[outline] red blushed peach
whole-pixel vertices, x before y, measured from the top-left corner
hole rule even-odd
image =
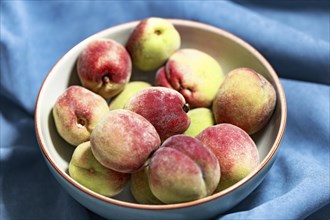
[[[92,133],[90,139],[92,150],[95,157],[103,166],[116,171],[126,173],[132,173],[138,171],[146,162],[150,154],[158,148],[160,144],[160,138],[152,124],[141,116],[129,110],[120,109],[111,111],[97,124]]]
[[[132,81],[128,83],[127,84],[123,90],[115,97],[112,98],[110,104],[109,103],[109,108],[110,110],[119,109],[123,109],[127,101],[136,93],[146,88],[150,87],[152,86],[148,83],[143,81]]]
[[[145,118],[155,127],[162,141],[169,137],[173,135],[182,133],[189,127],[190,123],[190,119],[187,114],[189,109],[187,105],[183,96],[175,90],[163,87],[151,87],[143,90],[137,93],[126,103],[125,108],[143,116]]]
[[[156,77],[156,85],[175,89],[182,94],[191,107],[209,107],[211,104],[224,78],[221,66],[219,64],[213,57],[201,51],[194,49],[182,49],[175,52],[167,61],[165,67]]]
[[[176,135],[167,139],[157,151],[155,152],[150,160],[149,167],[149,183],[152,193],[160,200],[165,203],[177,203],[190,201],[200,199],[212,194],[218,185],[220,177],[220,167],[217,159],[214,154],[197,139],[186,135]]]
[[[62,138],[72,145],[76,146],[84,142],[89,140],[90,134],[96,125],[101,119],[105,114],[109,112],[108,105],[106,101],[100,96],[80,86],[70,86],[59,96],[54,105],[53,110],[53,115],[56,127],[58,132]]]
[[[110,98],[119,93],[130,79],[132,70],[132,63],[129,55],[125,48],[120,44],[110,39],[99,39],[93,41],[87,45],[80,55],[77,62],[77,72],[80,80],[83,86],[99,94],[105,98]]]
[[[276,101],[276,94],[273,87],[264,77],[253,70],[248,68],[237,68],[239,69],[232,70],[226,77],[221,86],[213,103],[213,112],[217,124],[222,123],[228,123],[233,124],[241,128],[251,135],[262,129],[266,124],[270,118],[274,110]]]
[[[165,66],[163,66],[157,70],[155,78],[155,84],[156,86],[160,86],[169,88],[173,88],[172,87],[167,79],[166,75]]]
[[[254,142],[251,138],[245,131],[238,127],[234,125],[228,124],[219,124],[214,126],[208,127],[195,137],[206,145],[205,146],[209,147],[218,159],[221,169],[221,179],[219,184],[216,191],[220,191],[234,184],[246,176],[259,165],[259,157],[258,150]]]

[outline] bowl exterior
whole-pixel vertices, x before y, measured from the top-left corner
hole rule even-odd
[[[276,155],[274,156],[261,171],[250,180],[243,185],[239,187],[234,191],[221,197],[219,197],[213,200],[202,203],[198,205],[175,209],[163,209],[159,210],[145,209],[137,209],[118,205],[106,202],[91,196],[82,191],[70,183],[58,173],[51,164],[47,162],[49,169],[56,179],[65,190],[69,194],[78,202],[90,210],[107,219],[118,219],[118,215],[122,219],[155,219],[162,220],[175,219],[180,220],[203,219],[209,219],[221,214],[231,209],[247,197],[260,184],[275,161]]]

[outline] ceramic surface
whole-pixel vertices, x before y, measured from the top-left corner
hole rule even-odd
[[[209,218],[224,212],[233,207],[249,195],[261,182],[273,164],[284,132],[286,121],[286,106],[285,95],[277,75],[271,66],[260,53],[241,39],[225,31],[208,25],[185,20],[169,19],[176,27],[182,38],[182,48],[195,48],[210,54],[220,63],[225,73],[237,67],[251,67],[268,79],[275,88],[277,95],[277,100],[275,112],[266,127],[252,137],[258,146],[261,162],[257,169],[238,183],[214,195],[195,201],[178,204],[166,205],[142,205],[135,203],[127,187],[122,193],[113,198],[109,198],[95,193],[79,184],[68,175],[68,165],[74,149],[61,138],[56,131],[52,114],[52,108],[58,96],[70,85],[80,84],[75,68],[77,57],[88,42],[98,38],[110,38],[124,45],[137,22],[132,22],[109,28],[86,39],[71,49],[56,63],[47,76],[40,90],[36,106],[35,121],[37,137],[46,162],[54,176],[70,195],[87,208],[100,215],[107,218],[118,218],[119,216],[123,219],[131,218],[138,219],[196,219]],[[145,80],[154,83],[154,72],[144,73],[134,70],[132,80]]]

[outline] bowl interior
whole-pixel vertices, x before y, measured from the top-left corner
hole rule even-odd
[[[269,156],[270,152],[277,149],[279,142],[279,136],[283,129],[283,118],[285,107],[284,93],[275,72],[259,53],[240,39],[226,32],[220,30],[216,28],[194,22],[179,20],[171,20],[181,35],[182,41],[181,48],[193,48],[198,49],[207,53],[214,57],[221,65],[225,74],[236,67],[249,67],[254,69],[268,79],[275,89],[278,97],[275,112],[267,125],[259,132],[252,136],[257,145],[262,163],[264,163]],[[65,142],[58,134],[56,130],[52,113],[52,108],[57,98],[68,86],[80,84],[76,71],[76,60],[80,53],[87,43],[96,38],[110,38],[124,45],[137,22],[129,23],[110,28],[94,35],[81,42],[62,57],[54,66],[45,80],[39,94],[36,109],[36,127],[40,144],[43,151],[62,176],[69,180],[68,170],[68,166],[74,147]],[[140,72],[134,69],[131,80],[144,80],[153,84],[155,72]],[[127,188],[122,193],[114,198],[129,202],[135,202]]]

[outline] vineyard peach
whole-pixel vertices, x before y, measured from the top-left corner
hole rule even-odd
[[[249,68],[239,68],[234,70],[233,70],[227,75],[218,92],[213,104],[213,111],[216,123],[231,123],[243,129],[249,134],[254,134],[264,127],[270,118],[274,110],[276,101],[276,94],[272,85],[260,74]]]
[[[173,25],[167,20],[162,18],[151,17],[144,20],[139,23],[135,28],[133,32],[130,36],[126,44],[126,47],[130,54],[132,58],[133,64],[139,69],[145,71],[149,71],[154,70],[158,68],[165,63],[168,58],[180,47],[181,41],[180,35]]]
[[[91,134],[90,140],[92,151],[96,159],[104,166],[119,172],[128,173],[133,173],[141,169],[147,160],[150,154],[158,148],[160,144],[160,139],[155,128],[153,127],[151,123],[141,116],[131,111],[122,109],[110,111],[97,125]]]
[[[220,177],[220,167],[217,159],[214,154],[197,139],[186,135],[174,135],[166,140],[159,149],[155,152],[150,160],[149,171],[149,182],[152,193],[161,201],[168,204],[175,203],[185,202],[200,199],[212,194],[218,185]]]
[[[96,39],[88,44],[78,57],[77,66],[77,72],[82,85],[105,98],[110,98],[119,93],[130,79],[132,72],[132,64],[131,59],[125,47],[113,40],[109,39]]]
[[[148,83],[143,81],[132,81],[128,83],[127,84],[123,91],[122,91],[115,97],[111,100],[109,107],[110,110],[119,109],[123,109],[127,101],[138,92],[146,88],[150,87],[152,86]]]
[[[96,160],[92,153],[90,142],[89,141],[78,145],[73,154],[69,166],[69,173],[71,177],[81,184],[97,193],[110,197],[116,195],[122,191],[128,182],[130,176],[129,174],[121,173],[114,171],[103,166]]]
[[[190,120],[187,114],[189,108],[186,103],[184,97],[178,92],[172,89],[167,88],[163,87],[151,87],[143,90],[139,92],[134,96],[126,103],[125,108],[141,115],[149,121],[156,129],[162,141],[171,136],[177,134],[181,134],[188,128],[190,124]]]
[[[197,139],[204,143],[205,146],[209,147],[218,159],[221,169],[221,179],[219,184],[216,191],[220,191],[234,184],[246,176],[254,169],[258,166],[259,162],[259,157],[258,150],[254,142],[251,138],[245,131],[238,127],[230,124],[223,123],[206,128],[201,133],[196,136]]]
[[[182,94],[191,107],[209,107],[213,100],[224,78],[221,66],[215,59],[205,52],[195,49],[185,48],[187,49],[181,49],[176,52],[170,57],[165,66],[165,72],[157,76],[162,78],[160,79],[155,79],[159,86],[169,87],[168,85]]]
[[[84,142],[89,140],[92,131],[96,125],[102,118],[105,114],[109,112],[108,105],[104,99],[100,96],[94,93],[83,87],[79,86],[70,86],[58,97],[53,107],[53,115],[57,131],[60,135],[65,140],[72,145],[76,146]]]
[[[151,191],[149,184],[149,168],[148,166],[143,169],[131,175],[131,185],[130,189],[133,196],[140,204],[164,204],[158,199],[157,199]]]

